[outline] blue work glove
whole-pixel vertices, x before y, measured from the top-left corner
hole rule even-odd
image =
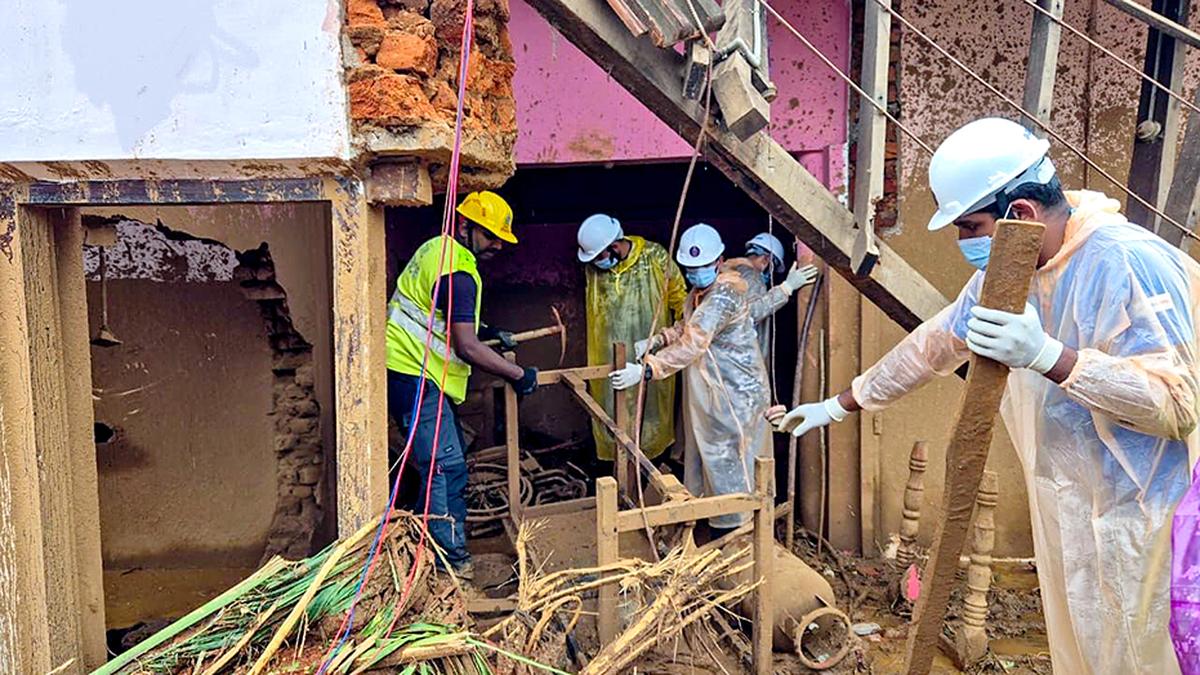
[[[534,367],[524,367],[522,377],[517,380],[513,381],[513,386],[516,393],[520,396],[526,396],[533,393],[538,387],[537,377],[538,373],[538,369]]]
[[[978,306],[972,307],[970,311],[973,318],[968,321],[967,346],[973,353],[993,360],[1015,369],[1029,368],[1043,375],[1053,368],[1063,351],[1062,343],[1046,334],[1035,307],[1027,303],[1021,315]]]

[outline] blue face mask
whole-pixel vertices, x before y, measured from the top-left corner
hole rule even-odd
[[[703,289],[708,287],[714,283],[717,277],[717,270],[715,265],[701,268],[690,268],[686,270],[685,276],[688,282],[694,287],[699,289]]]
[[[609,255],[607,258],[594,261],[593,263],[598,269],[607,271],[615,267],[619,263],[615,255]]]
[[[959,248],[967,262],[974,267],[980,270],[985,270],[989,260],[992,243],[992,237],[988,236],[983,236],[965,239],[961,239],[957,241]]]

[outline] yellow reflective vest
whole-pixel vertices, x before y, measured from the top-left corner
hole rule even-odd
[[[466,272],[476,284],[474,317],[475,329],[479,328],[482,287],[475,256],[452,237],[438,236],[427,241],[418,248],[397,279],[395,290],[388,304],[387,337],[387,368],[398,373],[420,376],[425,362],[424,376],[436,385],[440,383],[445,369],[443,391],[457,405],[465,399],[471,367],[456,355],[452,344],[447,356],[447,318],[441,309],[434,310],[431,335],[427,334],[434,286],[439,277],[455,272]],[[443,248],[446,254],[443,263]]]

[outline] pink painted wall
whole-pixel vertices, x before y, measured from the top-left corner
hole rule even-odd
[[[514,83],[517,101],[519,134],[515,154],[519,164],[541,164],[676,159],[689,157],[692,149],[602,70],[563,37],[522,0],[512,0],[509,26],[517,68]],[[835,190],[843,189],[847,130],[847,90],[842,81],[772,17],[769,21],[771,75],[780,93],[772,105],[772,135],[800,158],[813,174]],[[847,2],[805,2],[801,0],[780,0],[776,8],[843,70],[849,69],[850,8]]]

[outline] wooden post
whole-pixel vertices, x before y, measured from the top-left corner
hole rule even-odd
[[[1200,207],[1200,189],[1200,124],[1189,124],[1184,134],[1164,211],[1169,217],[1193,231],[1197,220],[1197,212]],[[1160,221],[1158,234],[1167,241],[1177,245],[1186,252],[1190,250],[1192,240],[1185,237],[1180,229]],[[1200,105],[1200,89],[1193,99],[1193,103]]]
[[[972,355],[961,406],[947,452],[942,517],[939,521],[909,635],[905,672],[913,675],[929,673],[942,630],[943,619],[985,464],[1009,370],[1000,363]],[[1040,248],[1044,228],[1040,223],[1000,220],[994,236],[992,254],[980,297],[980,306],[1016,313],[1023,311]]]
[[[1056,72],[1061,34],[1061,26],[1053,19],[1035,10],[1033,12],[1029,55],[1026,69],[1023,102],[1023,108],[1033,113],[1038,121],[1049,126],[1052,110],[1053,91],[1056,79]],[[1063,14],[1064,0],[1037,0],[1038,6],[1051,14],[1054,18],[1061,19]],[[1030,130],[1042,135],[1035,124],[1027,119],[1022,119],[1023,124]]]
[[[65,405],[66,393],[63,366],[64,349],[59,311],[58,275],[52,214],[58,215],[58,209],[26,209],[20,254],[23,258],[26,308],[29,332],[29,352],[35,442],[37,451],[42,520],[42,539],[47,593],[51,663],[57,665],[72,659],[82,662],[82,634],[77,610],[79,606],[74,525],[74,504],[71,481],[72,456]]]
[[[924,476],[927,464],[927,445],[925,441],[916,441],[912,449],[908,465],[909,469],[909,477],[904,490],[902,516],[899,535],[900,541],[896,556],[897,563],[906,569],[915,559],[921,509],[923,504]]]
[[[47,596],[44,573],[42,519],[30,357],[30,328],[27,322],[22,238],[30,227],[20,203],[26,194],[23,186],[0,186],[0,344],[5,346],[0,351],[0,579],[0,626],[0,673],[45,673],[52,667],[49,643]]]
[[[853,210],[854,220],[858,227],[852,252],[851,268],[857,276],[868,276],[880,256],[874,230],[876,204],[883,192],[884,155],[887,121],[883,114],[869,102],[859,97],[858,126]],[[875,0],[865,0],[862,63],[862,88],[877,104],[886,108],[888,88],[888,72],[890,53],[891,14]],[[881,0],[889,5],[891,0]]]
[[[515,389],[512,384],[506,382],[504,386],[506,467],[510,518],[515,526],[519,526],[521,522],[520,471],[519,428],[519,402]],[[511,363],[515,363],[515,354],[507,353],[504,357]]]
[[[1196,48],[1200,48],[1200,35],[1184,25],[1169,19],[1157,11],[1146,8],[1134,0],[1104,0],[1109,4],[1160,31]]]
[[[616,562],[619,556],[617,520],[618,504],[618,485],[613,478],[605,476],[596,480],[596,535],[597,565],[601,566]],[[599,590],[597,626],[599,641],[601,648],[616,638],[619,629],[617,609],[617,589],[611,584],[607,584]]]
[[[1128,185],[1130,190],[1152,204],[1160,207],[1164,205],[1175,168],[1181,117],[1180,102],[1149,82],[1142,81]],[[1182,93],[1187,45],[1169,34],[1152,27],[1147,36],[1144,66],[1144,73],[1176,93]],[[1171,21],[1186,25],[1191,0],[1152,0],[1153,10]],[[1158,217],[1139,202],[1129,199],[1125,213],[1130,221],[1154,231],[1158,228]]]
[[[78,209],[64,208],[53,218],[58,277],[58,296],[62,346],[62,366],[65,388],[65,407],[69,452],[78,594],[79,603],[75,610],[79,616],[82,641],[80,649],[85,669],[96,668],[107,660],[106,629],[99,515],[98,480],[95,449],[88,318],[83,258],[84,231]]]
[[[775,550],[774,529],[774,459],[757,457],[754,464],[755,492],[761,502],[754,515],[753,551],[754,559],[754,578],[762,581],[755,593],[752,621],[752,634],[754,665],[757,675],[769,675],[773,672],[773,642],[774,626],[773,589]]]
[[[986,632],[986,621],[989,607],[987,597],[992,578],[992,553],[995,542],[995,523],[994,514],[998,499],[998,476],[994,472],[984,471],[977,498],[975,520],[969,566],[967,572],[967,591],[964,601],[961,624],[954,635],[956,661],[962,669],[977,663],[986,653],[988,648],[988,638]]]
[[[348,535],[376,516],[387,505],[388,485],[385,322],[386,318],[386,275],[383,208],[370,206],[367,202],[362,184],[353,179],[329,178],[324,181],[323,196],[331,203],[331,223],[334,375],[335,391],[338,533]]]
[[[614,473],[619,488],[622,494],[630,495],[629,472],[629,458],[624,448],[614,440]],[[617,426],[633,436],[628,408],[628,391],[621,390],[613,392],[614,416]],[[616,342],[613,346],[613,366],[615,372],[624,368],[627,363],[626,345],[622,342]]]

